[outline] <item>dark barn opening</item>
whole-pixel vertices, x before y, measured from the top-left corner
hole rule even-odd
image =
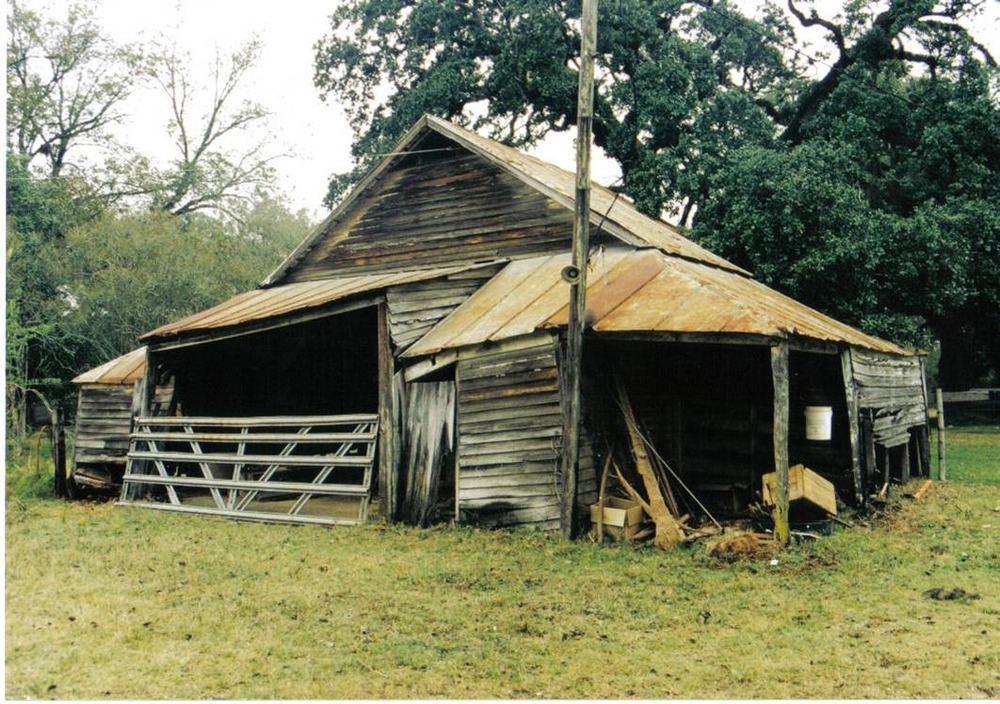
[[[176,379],[175,403],[181,414],[191,416],[321,415],[378,412],[377,309],[373,306],[337,315],[203,344],[158,353],[158,361],[173,373]]]
[[[379,400],[378,308],[371,306],[342,313],[198,343],[153,351],[157,388],[173,382],[174,395],[168,404],[150,408],[151,415],[137,419],[129,454],[130,464],[123,482],[123,501],[169,510],[261,520],[335,524],[365,521],[374,490]]]
[[[614,374],[620,375],[644,434],[678,477],[716,517],[744,516],[751,504],[760,501],[762,476],[774,471],[773,426],[773,391],[769,347],[760,345],[593,341],[588,349],[590,376],[596,380],[589,416],[599,428],[597,435],[621,446],[625,435],[613,391]],[[790,358],[790,411],[789,454],[792,464],[801,463],[832,481],[841,496],[852,496],[851,451],[839,356],[794,351]],[[833,407],[832,435],[829,441],[809,441],[805,435],[805,407],[820,404]],[[675,491],[679,499],[692,503],[684,491]],[[697,513],[697,505],[691,504],[692,513]]]

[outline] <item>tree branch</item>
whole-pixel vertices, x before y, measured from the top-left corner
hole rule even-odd
[[[841,28],[831,21],[821,18],[816,11],[815,8],[811,8],[811,14],[807,17],[800,9],[796,7],[793,0],[787,0],[787,6],[789,10],[804,27],[821,26],[829,31],[841,54],[847,51],[844,36]]]

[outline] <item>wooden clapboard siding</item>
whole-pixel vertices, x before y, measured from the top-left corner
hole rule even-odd
[[[88,465],[119,464],[124,470],[125,456],[128,452],[130,426],[132,415],[132,386],[104,386],[97,384],[86,384],[80,387],[80,395],[77,409],[76,436],[73,453],[74,472]]]
[[[428,157],[406,159],[381,177],[380,184],[360,200],[343,221],[332,224],[329,231],[288,275],[286,283],[322,279],[345,271],[354,274],[376,271],[381,272],[496,260],[505,257],[521,257],[568,247],[572,231],[571,212],[536,190],[530,188],[495,165],[463,150],[448,151]]]
[[[860,408],[869,409],[874,413],[873,430],[876,442],[886,447],[893,447],[907,443],[911,437],[908,429],[926,424],[926,409],[922,368],[918,357],[898,357],[854,348],[851,352],[851,363]]]
[[[461,305],[500,268],[498,266],[477,268],[438,279],[390,288],[386,294],[391,338],[397,355],[425,334],[435,325]]]
[[[73,465],[73,477],[81,484],[99,487],[107,487],[118,483],[124,470],[130,441],[134,388],[132,384],[88,384],[80,384],[78,397]],[[155,406],[167,404],[173,390],[172,384],[158,389]]]
[[[74,455],[74,466],[90,464],[119,463],[124,467],[129,441],[133,391],[133,385],[88,385],[81,386],[79,393]]]
[[[556,483],[561,450],[562,422],[555,338],[545,338],[535,347],[512,351],[486,351],[458,362],[458,509],[476,523],[487,525],[506,525],[527,524],[546,529],[559,528],[560,507]]]

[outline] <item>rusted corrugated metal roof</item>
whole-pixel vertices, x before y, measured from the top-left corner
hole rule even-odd
[[[574,209],[575,175],[561,168],[430,115],[424,115],[400,140],[387,156],[362,179],[355,188],[334,210],[323,223],[314,230],[265,281],[264,285],[279,283],[290,270],[315,246],[323,239],[334,225],[346,216],[369,188],[377,187],[379,177],[411,149],[419,149],[419,142],[432,132],[445,136],[465,148],[502,168],[519,180],[543,193],[570,211]],[[651,246],[673,254],[729,270],[746,273],[743,269],[704,248],[683,236],[671,224],[641,214],[629,200],[594,182],[591,191],[591,223],[627,243],[638,247]]]
[[[159,341],[187,334],[229,328],[316,308],[357,295],[377,291],[390,287],[444,276],[467,269],[469,267],[449,267],[415,272],[345,276],[321,281],[297,283],[251,291],[236,296],[216,306],[162,326],[141,336],[141,341]]]
[[[906,354],[901,348],[856,330],[740,274],[698,264],[651,249],[613,247],[593,252],[588,270],[587,325],[597,332],[646,332],[755,335],[776,338],[797,337],[852,345],[895,354]],[[405,357],[427,356],[445,350],[515,337],[541,329],[567,325],[568,315],[568,288],[559,274],[571,261],[569,253],[511,262],[481,289],[404,353]]]
[[[120,385],[132,384],[143,376],[145,369],[146,354],[147,348],[143,346],[130,352],[83,373],[74,378],[73,382],[79,384],[97,384]]]

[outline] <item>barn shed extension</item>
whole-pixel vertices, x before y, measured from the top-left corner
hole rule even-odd
[[[138,409],[134,407],[136,384],[144,377],[146,349],[141,347],[77,376],[73,381],[78,387],[78,396],[72,477],[79,486],[99,490],[112,490],[120,487],[125,468],[133,415]]]
[[[802,463],[833,482],[842,501],[859,505],[887,481],[927,471],[926,401],[922,357],[844,325],[760,284],[747,272],[685,238],[669,224],[643,216],[624,197],[593,186],[583,380],[584,414],[576,492],[569,494],[560,468],[566,413],[564,346],[569,292],[561,273],[569,263],[575,183],[573,174],[427,115],[258,289],[143,335],[148,354],[121,499],[129,505],[256,519],[333,523],[362,521],[372,515],[422,524],[440,518],[483,524],[559,528],[568,502],[580,517],[597,496],[600,470],[608,456],[620,451],[624,434],[613,388],[624,386],[647,437],[701,504],[718,513],[739,514],[759,498],[762,477],[781,463]]]

